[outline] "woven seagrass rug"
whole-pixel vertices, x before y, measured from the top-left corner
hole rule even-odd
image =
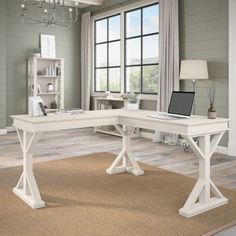
[[[23,167],[15,167],[0,170],[0,236],[7,236],[101,236],[141,236],[202,235],[210,232],[214,232],[236,219],[236,192],[224,189],[221,191],[229,200],[229,204],[188,219],[179,215],[178,211],[183,205],[197,180],[191,178],[146,165],[141,165],[145,172],[144,176],[134,176],[130,174],[107,175],[104,170],[109,167],[116,156],[108,153],[101,153],[88,156],[34,164],[34,171],[42,198],[46,203],[46,207],[41,209],[33,210],[13,193],[12,189],[16,184],[21,173]]]

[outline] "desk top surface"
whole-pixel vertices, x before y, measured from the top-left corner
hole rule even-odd
[[[131,119],[139,121],[147,121],[165,124],[174,124],[187,127],[211,124],[224,123],[228,123],[229,119],[225,118],[209,119],[205,116],[195,116],[195,115],[188,119],[184,119],[182,118],[174,120],[163,120],[149,117],[147,116],[155,114],[155,111],[143,110],[134,111],[130,111],[122,109],[114,109],[112,110],[105,110],[87,111],[84,113],[75,115],[61,114],[51,114],[47,116],[36,117],[32,117],[28,115],[17,115],[11,116],[15,122],[17,120],[35,125],[44,123],[46,124],[50,123],[63,122],[83,120],[101,119],[112,118],[117,118],[129,120]]]

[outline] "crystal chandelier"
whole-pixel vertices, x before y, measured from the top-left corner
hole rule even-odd
[[[54,25],[65,26],[69,27],[70,26],[78,20],[79,16],[79,8],[78,10],[79,3],[75,1],[75,5],[74,7],[70,7],[66,6],[65,1],[66,0],[25,0],[21,3],[21,7],[22,13],[21,12],[22,21],[23,23],[40,24],[47,26]]]

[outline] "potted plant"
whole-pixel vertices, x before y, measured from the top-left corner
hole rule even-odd
[[[130,93],[132,94],[129,94],[127,106],[127,110],[137,110],[139,109],[139,105],[138,94]]]
[[[40,52],[41,54],[41,48],[32,48],[31,51],[34,57],[40,57],[41,56]]]
[[[128,103],[129,95],[128,93],[123,93],[122,95],[121,93],[121,98],[123,98],[124,102],[124,109],[128,109],[127,108]]]
[[[215,99],[215,93],[214,89],[209,87],[207,90],[208,90],[208,96],[210,104],[210,107],[208,109],[208,118],[211,119],[216,119],[217,114],[216,111],[214,103]]]

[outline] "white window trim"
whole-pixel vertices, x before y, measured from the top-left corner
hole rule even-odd
[[[91,24],[92,36],[92,64],[91,68],[92,80],[91,93],[92,97],[100,97],[104,95],[104,92],[95,92],[94,83],[95,78],[94,77],[94,61],[95,63],[94,56],[95,55],[94,48],[94,25],[95,21],[104,18],[119,14],[121,15],[121,25],[120,23],[121,43],[120,51],[121,59],[121,71],[123,72],[125,68],[124,61],[124,56],[125,58],[124,51],[124,46],[125,42],[124,35],[124,26],[123,28],[124,22],[124,16],[125,12],[136,8],[143,7],[147,5],[149,5],[160,2],[157,0],[143,0],[135,3],[129,4],[113,10],[107,11],[103,13],[95,15],[92,18]],[[157,95],[149,94],[140,94],[140,96],[139,96],[141,100],[157,100]],[[124,89],[124,73],[121,73],[121,93],[113,93],[111,94],[115,97],[120,97],[120,94],[123,93]]]

